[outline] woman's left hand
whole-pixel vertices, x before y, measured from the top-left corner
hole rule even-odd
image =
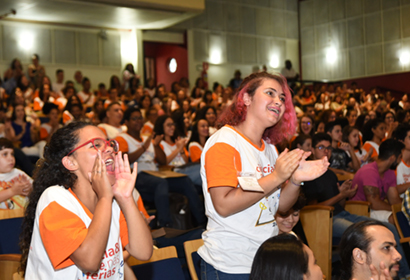
[[[294,172],[291,177],[292,182],[299,184],[304,181],[310,181],[315,179],[319,177],[325,173],[327,171],[329,164],[327,157],[322,158],[324,159],[318,160],[314,160],[306,161],[307,157],[310,155],[310,151],[309,153],[304,153],[302,160],[299,162],[299,166]]]
[[[114,185],[112,186],[115,199],[119,202],[131,199],[133,200],[132,192],[135,186],[137,175],[137,163],[134,163],[133,170],[131,174],[131,171],[127,154],[126,153],[122,159],[122,153],[119,151],[115,157],[115,176],[116,180]]]

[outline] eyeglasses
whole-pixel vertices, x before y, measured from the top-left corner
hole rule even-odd
[[[94,138],[90,140],[79,146],[68,153],[67,156],[68,156],[73,153],[80,148],[90,143],[92,143],[93,147],[98,151],[104,152],[109,147],[111,147],[112,148],[114,152],[118,152],[119,148],[119,145],[117,141],[113,140],[108,140],[110,141],[100,138]]]
[[[330,146],[326,147],[322,145],[319,146],[314,148],[316,148],[320,150],[320,151],[324,150],[328,151],[332,151],[333,148]]]

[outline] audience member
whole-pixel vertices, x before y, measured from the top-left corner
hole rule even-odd
[[[397,184],[395,171],[402,158],[401,154],[405,145],[398,140],[390,139],[386,139],[380,146],[378,159],[374,162],[366,165],[359,169],[355,175],[353,180],[353,184],[358,186],[358,190],[352,200],[365,201],[369,201],[371,204],[371,217],[380,221],[394,223],[391,210],[391,204],[402,203],[396,187]],[[385,201],[386,198],[388,202]]]
[[[123,110],[120,104],[116,102],[109,104],[106,110],[106,118],[107,116],[106,122],[102,123],[101,123],[97,126],[101,129],[108,139],[113,139],[121,133],[126,131],[126,126],[125,126],[121,124],[123,117]]]
[[[65,86],[64,81],[64,70],[60,69],[57,69],[56,72],[56,83],[55,81],[52,85],[53,90],[58,93],[62,91],[62,90]]]
[[[340,271],[339,280],[349,280],[353,279],[357,280],[384,279],[396,279],[399,271],[399,265],[402,255],[396,249],[397,244],[391,231],[384,224],[374,220],[367,220],[351,225],[345,232],[342,237],[339,248],[342,266]]]
[[[25,207],[28,201],[27,197],[32,190],[32,179],[25,173],[15,167],[14,147],[11,141],[5,138],[0,138],[0,209],[21,209]]]
[[[290,280],[300,279],[309,280],[323,280],[323,274],[321,269],[317,264],[315,258],[311,249],[291,234],[281,234],[270,238],[261,245],[258,250],[253,261],[252,268],[249,278],[249,280],[269,280],[273,279]]]
[[[382,119],[372,119],[372,118],[366,123],[365,123],[362,130],[363,149],[369,152],[371,148],[373,149],[373,153],[372,153],[371,157],[377,157],[379,154],[379,147],[382,142],[383,138],[384,140],[386,130],[386,126]]]

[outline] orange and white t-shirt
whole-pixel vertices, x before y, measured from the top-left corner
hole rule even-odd
[[[201,155],[203,150],[203,147],[197,142],[191,142],[189,145],[188,150],[189,148],[189,155],[192,163],[193,162],[200,162]]]
[[[372,141],[366,141],[363,146],[362,148],[367,152],[369,152],[370,148],[373,148],[373,152],[371,156],[371,157],[375,157],[378,156],[379,152],[379,145],[376,143]]]
[[[147,138],[148,137],[142,136],[142,142],[140,142],[127,133],[120,133],[115,139],[119,145],[119,150],[124,153],[132,153],[139,149],[143,145]],[[155,163],[155,151],[154,147],[151,142],[149,146],[145,151],[137,160],[138,164],[138,173],[145,170],[152,171],[158,171],[158,167]]]
[[[396,172],[397,185],[400,185],[405,184],[410,182],[410,166],[408,165],[402,160],[397,167]],[[404,193],[400,195],[403,199]]]
[[[170,144],[163,140],[160,142],[160,146],[161,148],[164,152],[167,157],[175,150],[177,149],[177,145],[174,143],[175,144]],[[182,157],[180,153],[178,153],[172,160],[168,165],[178,167],[186,164],[186,163],[183,157]],[[184,147],[185,154],[187,154],[187,153]]]
[[[88,94],[82,91],[79,91],[77,94],[77,95],[80,99],[83,104],[89,107],[92,107],[96,100],[96,99],[95,95],[91,92]]]
[[[147,121],[143,126],[141,130],[141,135],[151,135],[153,132],[154,124],[153,124],[149,121]]]
[[[117,202],[113,199],[110,231],[106,249],[98,272],[93,273],[81,271],[70,258],[71,254],[80,246],[86,237],[93,215],[83,204],[72,191],[61,186],[51,186],[44,191],[39,200],[36,211],[33,232],[28,258],[25,280],[37,279],[124,279],[124,272],[123,249],[128,243],[128,228],[124,217]]]
[[[127,127],[124,125],[117,127],[110,125],[106,123],[102,123],[98,124],[98,126],[104,133],[108,138],[109,139],[113,139],[119,135],[120,133],[125,132],[127,131]]]
[[[32,178],[29,176],[24,172],[16,168],[13,168],[13,170],[7,173],[1,173],[0,176],[0,192],[4,190],[12,187],[12,186],[15,182],[15,180],[19,180],[19,177],[25,176],[31,183],[33,182]],[[5,201],[0,201],[0,209],[20,209],[25,207],[29,199],[25,196],[19,195],[17,195],[10,198]]]
[[[236,274],[249,274],[254,257],[261,244],[269,238],[278,234],[278,228],[274,217],[279,205],[280,190],[277,191],[239,212],[226,217],[219,215],[214,206],[208,188],[224,186],[235,188],[239,187],[238,175],[243,175],[245,171],[258,179],[273,172],[278,154],[274,145],[268,144],[262,140],[260,148],[251,143],[249,139],[230,126],[224,126],[208,139],[203,150],[201,158],[201,170],[202,184],[208,221],[207,229],[203,234],[204,245],[199,248],[198,252],[202,259],[215,268],[225,273]]]
[[[51,133],[52,127],[52,126],[47,123],[43,123],[42,125],[41,123],[40,130],[40,140],[46,140],[50,133]],[[59,124],[59,128],[63,127],[61,126],[63,125]]]

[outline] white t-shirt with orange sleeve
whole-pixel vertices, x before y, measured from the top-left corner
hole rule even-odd
[[[141,134],[144,135],[151,135],[153,132],[154,126],[155,125],[150,122],[150,121],[146,121],[148,122],[144,123],[143,128],[141,130]]]
[[[0,192],[11,187],[14,183],[14,181],[19,179],[19,177],[26,177],[28,181],[33,182],[32,178],[24,172],[16,168],[13,168],[11,172],[5,173],[1,173],[0,176]],[[17,195],[10,198],[5,201],[0,201],[0,209],[20,209],[25,207],[29,199],[25,196],[19,195]]]
[[[164,152],[167,157],[175,150],[177,149],[177,145],[174,143],[175,144],[170,144],[163,140],[160,142],[160,146],[161,148]],[[187,163],[185,161],[184,159],[179,152],[174,158],[168,165],[178,167],[183,165]],[[186,150],[185,153],[186,155]]]
[[[372,149],[373,147],[373,152],[371,156],[371,157],[375,157],[378,156],[379,152],[379,145],[376,143],[372,141],[366,141],[363,146],[362,148],[368,153],[371,147]]]
[[[239,132],[230,126],[224,126],[208,139],[203,150],[201,158],[201,170],[202,184],[208,221],[207,229],[202,236],[205,244],[198,249],[199,256],[216,269],[225,273],[236,274],[249,274],[254,257],[259,246],[267,239],[278,234],[278,228],[274,217],[279,205],[280,190],[262,199],[246,209],[224,218],[216,212],[208,189],[213,187],[226,186],[234,188],[240,187],[238,181],[238,172],[251,172],[258,179],[273,172],[278,153],[275,146],[262,141],[261,148],[257,147]]]
[[[109,139],[113,139],[121,133],[127,131],[127,127],[124,125],[117,127],[110,125],[106,123],[102,123],[98,124],[98,126],[104,133],[107,137]]]
[[[140,142],[127,133],[120,133],[115,139],[119,144],[119,150],[124,153],[132,153],[139,149],[143,145],[147,138],[148,137],[142,136],[142,142]],[[148,148],[137,160],[138,164],[138,173],[145,170],[150,171],[158,171],[158,167],[155,163],[155,151],[154,147],[151,142]]]
[[[189,155],[192,163],[193,162],[199,162],[200,160],[203,149],[203,147],[197,142],[193,142],[189,143]]]
[[[87,234],[93,215],[81,202],[71,190],[60,186],[53,186],[46,189],[40,198],[37,206],[32,238],[29,252],[25,279],[103,279],[124,279],[124,273],[123,246],[128,245],[128,230],[124,216],[120,210],[119,206],[114,199],[112,209],[111,222],[109,236],[105,252],[98,272],[93,273],[87,272],[83,273],[74,263],[70,258],[71,254],[81,245]]]

